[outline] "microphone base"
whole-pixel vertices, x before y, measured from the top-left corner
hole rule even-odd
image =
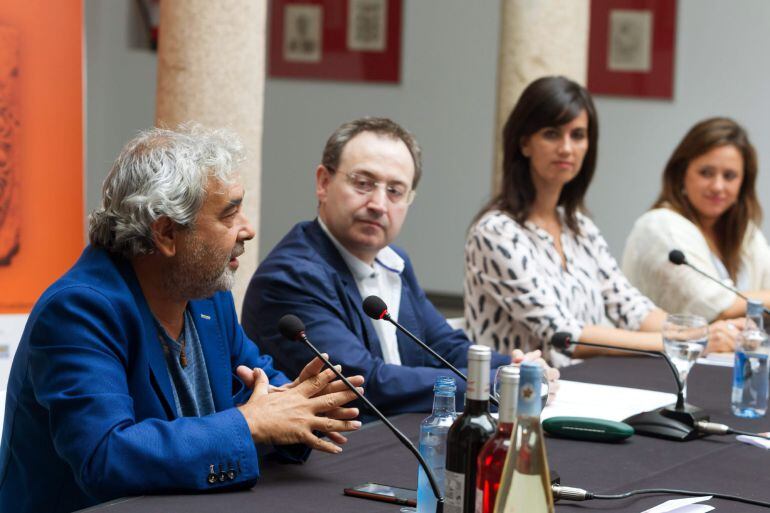
[[[686,404],[680,409],[670,406],[634,415],[623,421],[634,428],[636,434],[678,441],[687,441],[699,438],[707,435],[695,428],[696,422],[703,420],[709,421],[709,417],[701,408]]]

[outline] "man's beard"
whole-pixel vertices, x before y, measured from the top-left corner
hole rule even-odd
[[[243,242],[238,242],[230,253],[225,255],[196,238],[190,253],[174,261],[168,268],[163,276],[165,289],[174,295],[184,299],[198,299],[212,296],[216,292],[229,290],[234,286],[235,278],[235,271],[228,266],[230,259],[241,255],[244,250]]]

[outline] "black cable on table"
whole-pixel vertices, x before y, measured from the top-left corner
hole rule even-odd
[[[672,494],[690,496],[710,496],[721,499],[734,501],[763,507],[770,508],[770,502],[766,502],[737,496],[726,494],[707,492],[693,491],[673,489],[654,489],[647,489],[635,490],[621,494],[613,495],[593,494],[593,499],[599,499],[606,500],[627,498],[636,495],[658,493]]]
[[[729,428],[728,433],[729,434],[743,435],[755,437],[760,438],[767,440],[770,440],[770,436],[763,434],[756,433]]]
[[[622,499],[637,495],[648,494],[667,494],[691,496],[709,496],[716,498],[744,503],[758,506],[766,508],[770,508],[770,502],[766,502],[727,494],[719,493],[695,491],[675,489],[656,488],[635,490],[620,494],[598,494],[587,491],[583,489],[558,485],[552,485],[553,499],[560,500],[584,501],[587,500],[611,500]]]

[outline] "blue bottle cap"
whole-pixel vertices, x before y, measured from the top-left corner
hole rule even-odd
[[[436,393],[449,394],[453,395],[456,391],[456,383],[453,377],[444,376],[440,376],[436,378],[434,386],[434,392]]]
[[[757,316],[762,315],[764,310],[764,306],[762,302],[758,300],[750,299],[747,302],[747,316]]]

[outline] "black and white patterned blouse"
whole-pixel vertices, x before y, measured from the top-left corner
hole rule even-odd
[[[581,235],[574,233],[566,226],[561,208],[562,222],[561,242],[566,262],[566,270],[550,234],[528,221],[522,225],[498,210],[487,212],[470,230],[465,248],[465,289],[464,306],[467,331],[472,340],[503,352],[517,348],[527,351],[541,349],[554,366],[568,365],[570,358],[550,350],[549,341],[555,332],[567,332],[578,340],[584,325],[611,325],[635,331],[655,305],[628,282],[610,253],[607,244],[592,221],[580,213],[577,217]]]

